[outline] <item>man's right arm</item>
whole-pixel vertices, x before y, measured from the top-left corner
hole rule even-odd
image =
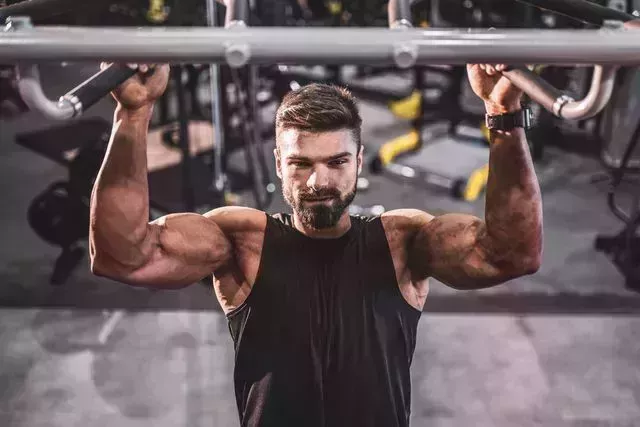
[[[171,214],[149,223],[149,198],[147,174],[147,134],[154,101],[165,89],[168,70],[162,67],[149,77],[135,76],[114,92],[118,105],[115,113],[113,130],[106,155],[92,192],[90,217],[90,256],[92,273],[133,285],[172,288],[187,286],[210,274],[230,259],[232,251],[230,242],[212,218],[193,213]]]

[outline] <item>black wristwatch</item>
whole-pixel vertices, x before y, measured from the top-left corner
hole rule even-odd
[[[489,130],[496,130],[509,131],[515,128],[520,127],[526,130],[530,129],[532,124],[532,111],[528,108],[524,108],[512,113],[497,115],[486,115],[486,125]]]

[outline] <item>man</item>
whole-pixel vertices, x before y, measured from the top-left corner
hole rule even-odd
[[[154,101],[164,92],[169,68],[162,66],[152,71],[142,65],[139,73],[113,92],[118,103],[108,152],[94,187],[91,206],[91,270],[96,274],[136,286],[170,289],[183,288],[213,273],[215,294],[228,319],[236,353],[234,381],[241,426],[408,427],[410,416],[410,366],[415,346],[417,324],[428,293],[428,278],[433,277],[456,289],[466,290],[490,287],[536,271],[540,265],[542,241],[542,210],[540,193],[523,128],[518,124],[490,130],[491,148],[485,220],[462,214],[433,215],[414,209],[395,210],[370,219],[349,216],[347,208],[355,196],[357,178],[362,168],[361,120],[354,97],[345,89],[315,83],[287,94],[277,112],[275,164],[291,214],[270,215],[245,207],[221,207],[203,215],[192,213],[172,214],[148,223],[149,213],[146,156],[146,136]],[[520,115],[521,92],[500,74],[505,65],[468,65],[468,74],[473,90],[484,101],[488,115]]]

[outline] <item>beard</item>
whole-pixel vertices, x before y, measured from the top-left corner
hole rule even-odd
[[[356,183],[352,189],[343,196],[336,190],[324,190],[316,192],[300,194],[298,198],[294,198],[291,189],[283,187],[283,196],[288,205],[292,208],[304,225],[312,228],[318,230],[329,228],[335,226],[345,211],[355,198],[357,190]],[[310,199],[324,198],[322,197],[331,197],[331,204],[320,203],[311,205],[304,203]]]

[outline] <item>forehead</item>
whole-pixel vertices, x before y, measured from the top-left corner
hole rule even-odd
[[[295,155],[313,157],[319,156],[324,157],[343,152],[349,152],[355,155],[357,150],[357,145],[350,130],[341,130],[318,133],[307,132],[294,129],[287,129],[280,133],[278,139],[278,145],[282,156]]]

